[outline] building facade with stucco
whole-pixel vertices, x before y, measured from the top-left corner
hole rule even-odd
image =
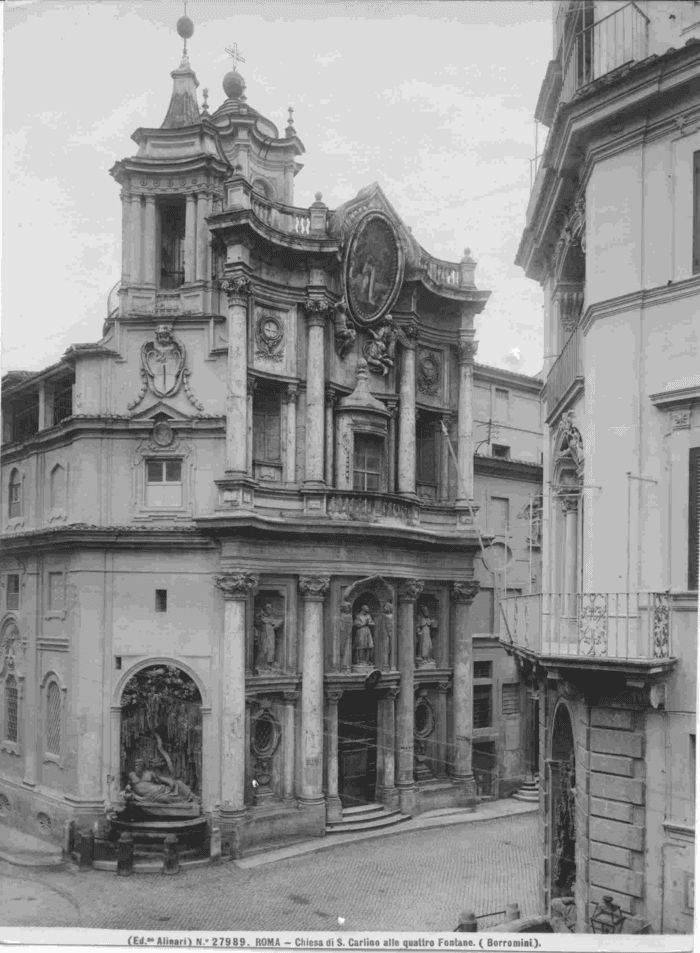
[[[420,246],[376,184],[333,211],[318,198],[309,209],[293,206],[293,185],[303,147],[290,118],[284,135],[247,103],[242,75],[233,70],[224,80],[225,100],[213,114],[197,103],[197,80],[186,55],[173,76],[172,99],[163,126],[135,131],[136,154],[113,165],[123,208],[122,271],[99,342],[72,346],[57,364],[38,374],[10,373],[4,378],[2,488],[2,718],[0,746],[0,808],[5,821],[57,838],[66,820],[85,826],[118,804],[136,757],[149,758],[163,747],[222,835],[225,852],[342,829],[353,806],[375,826],[442,806],[474,806],[478,797],[511,793],[530,770],[520,755],[524,691],[497,637],[497,591],[528,592],[539,573],[541,465],[540,380],[475,364],[475,320],[490,295],[477,287],[469,253],[458,263],[436,260]]]

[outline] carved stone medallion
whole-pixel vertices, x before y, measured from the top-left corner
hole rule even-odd
[[[428,351],[421,354],[418,364],[417,371],[417,386],[419,391],[427,396],[434,397],[438,395],[438,390],[441,379],[441,365],[436,356],[436,355]]]
[[[396,299],[403,279],[404,260],[403,251],[393,225],[387,216],[380,212],[372,211],[363,216],[356,225],[349,243],[345,259],[344,276],[345,295],[353,318],[360,327],[368,327],[384,316]]]
[[[283,358],[282,352],[284,341],[284,328],[281,321],[273,315],[268,313],[262,313],[257,321],[255,329],[256,357],[274,362],[280,362]]]

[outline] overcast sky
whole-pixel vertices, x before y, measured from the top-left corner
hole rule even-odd
[[[478,361],[534,374],[542,365],[542,295],[514,264],[529,192],[529,160],[534,154],[533,110],[551,51],[551,3],[540,0],[457,0],[453,2],[249,2],[189,0],[187,12],[196,25],[188,52],[202,89],[208,87],[211,113],[225,100],[220,82],[231,63],[223,48],[236,41],[246,60],[238,67],[246,79],[248,103],[276,123],[283,136],[289,104],[295,107],[295,128],[305,147],[304,168],[296,178],[295,205],[308,207],[318,189],[331,209],[354,196],[360,189],[377,180],[421,245],[438,258],[458,261],[467,245],[477,262],[476,285],[493,293],[478,323]],[[122,0],[8,0],[4,5],[4,117],[2,291],[2,368],[38,370],[56,361],[71,343],[99,340],[109,289],[120,279],[120,189],[107,173],[114,161],[136,153],[130,134],[138,127],[160,127],[173,89],[169,72],[179,65],[182,43],[174,28],[184,6],[177,0],[126,2]]]

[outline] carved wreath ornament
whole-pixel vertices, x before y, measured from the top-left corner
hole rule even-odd
[[[421,357],[417,371],[417,385],[420,392],[428,396],[437,397],[441,374],[441,368],[440,363],[432,353],[426,353]]]
[[[266,312],[258,318],[255,329],[256,357],[279,363],[284,358],[281,352],[284,342],[284,329],[280,319]]]

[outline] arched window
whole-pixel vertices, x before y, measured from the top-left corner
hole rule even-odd
[[[5,681],[5,708],[4,731],[4,740],[16,744],[18,740],[18,692],[17,681],[13,675],[9,675]]]
[[[61,694],[59,686],[55,681],[51,681],[48,686],[46,694],[45,725],[45,750],[47,754],[60,755],[61,751]]]
[[[11,518],[21,516],[22,504],[22,494],[21,479],[18,469],[13,469],[10,476],[8,497],[9,501],[8,508],[8,517]]]
[[[51,470],[50,483],[50,505],[52,510],[63,509],[65,505],[65,494],[66,476],[64,467],[58,464]]]

